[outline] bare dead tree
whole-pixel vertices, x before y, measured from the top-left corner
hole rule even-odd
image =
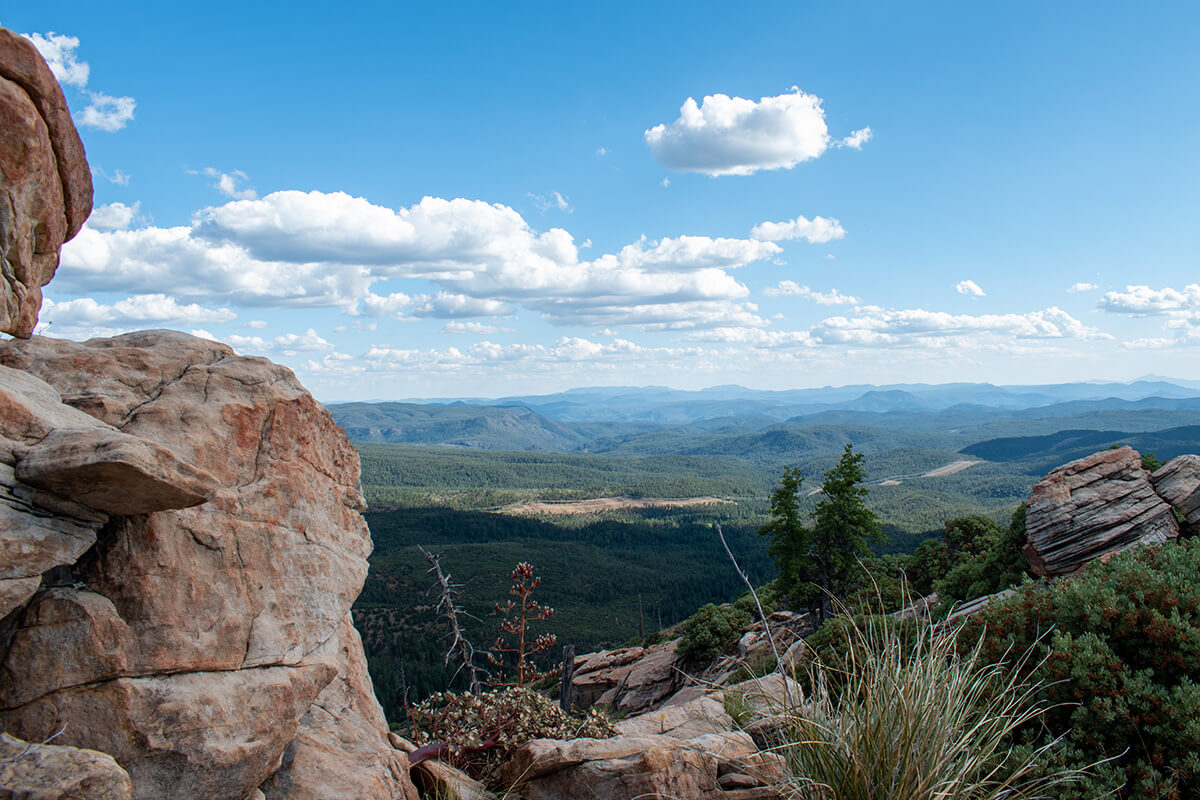
[[[757,593],[751,582],[741,568],[729,547],[723,533],[720,523],[716,521],[714,525],[724,549],[736,572],[748,588],[755,602],[759,616],[772,651],[776,660],[776,669],[781,670],[783,666],[772,632]]]
[[[463,632],[459,622],[460,618],[472,616],[456,603],[462,586],[451,583],[449,574],[445,574],[440,565],[440,554],[432,554],[421,547],[417,547],[432,566],[428,571],[435,574],[437,581],[436,589],[439,593],[438,612],[447,623],[450,630],[450,643],[444,657],[444,664],[449,665],[451,659],[456,658],[461,664],[455,675],[464,670],[467,672],[470,693],[478,695],[481,691],[480,672],[486,672],[474,664],[475,648]]]

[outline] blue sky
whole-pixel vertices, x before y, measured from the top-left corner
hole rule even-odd
[[[97,213],[65,253],[42,315],[43,334],[80,338],[156,326],[198,332],[291,366],[321,400],[545,393],[583,384],[798,387],[865,382],[1128,380],[1148,372],[1195,378],[1200,366],[1200,7],[1192,3],[943,3],[363,4],[335,11],[327,4],[43,3],[0,12],[0,24],[35,38],[63,81],[95,174]]]

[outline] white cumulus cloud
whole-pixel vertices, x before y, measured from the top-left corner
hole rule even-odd
[[[1071,293],[1081,293],[1095,290],[1100,287],[1096,284],[1085,282],[1076,282],[1066,290]]]
[[[123,129],[134,117],[136,102],[131,96],[111,96],[102,92],[88,92],[91,101],[75,119],[80,125],[94,127],[111,133]]]
[[[849,135],[840,140],[840,146],[847,147],[858,150],[873,137],[873,130],[868,126],[861,129],[855,130]]]
[[[644,137],[654,157],[668,168],[711,175],[748,175],[761,170],[792,168],[798,163],[819,157],[831,144],[821,98],[793,87],[791,91],[780,95],[753,100],[721,94],[707,95],[699,104],[690,96],[682,105],[679,118],[669,124],[659,124],[645,131]],[[859,146],[870,136],[862,130],[846,138],[860,137]]]
[[[130,205],[119,202],[113,202],[94,208],[87,221],[88,226],[97,230],[123,230],[130,227],[140,209],[140,203],[136,202]]]
[[[688,235],[651,240],[644,237],[615,252],[584,261],[572,235],[561,227],[538,232],[510,207],[480,201],[426,197],[415,205],[395,211],[343,193],[279,191],[257,199],[238,200],[198,211],[191,226],[102,231],[86,229],[65,247],[58,285],[78,292],[163,290],[191,298],[216,298],[242,306],[334,306],[355,314],[459,317],[507,315],[520,306],[537,312],[553,323],[698,327],[756,319],[745,299],[750,292],[731,272],[782,252],[780,246],[769,241]],[[375,283],[405,280],[432,282],[438,291],[381,293],[371,289]]]
[[[985,291],[976,283],[972,280],[963,280],[956,284],[955,289],[960,294],[978,297],[985,296]]]
[[[1155,289],[1145,285],[1128,285],[1123,292],[1113,291],[1107,292],[1097,304],[1098,308],[1108,312],[1141,315],[1159,315],[1185,312],[1200,309],[1200,284],[1190,284],[1178,290],[1170,287]]]
[[[90,78],[90,67],[87,62],[79,61],[76,52],[80,45],[78,37],[63,35],[50,32],[44,34],[38,33],[22,34],[32,42],[46,61],[55,77],[61,84],[77,89],[89,99],[88,105],[74,117],[77,124],[111,132],[124,128],[133,117],[136,106],[134,98],[126,96],[113,96],[100,91],[92,91],[87,88]]]
[[[82,89],[86,87],[90,74],[90,68],[87,62],[78,61],[76,53],[80,43],[78,37],[63,35],[51,31],[45,34],[38,33],[22,34],[31,41],[47,63],[56,79],[62,84]]]
[[[811,243],[822,243],[844,238],[846,231],[837,219],[818,216],[810,220],[802,215],[794,219],[780,222],[763,222],[753,228],[750,235],[754,240],[771,241],[792,240],[802,238]]]

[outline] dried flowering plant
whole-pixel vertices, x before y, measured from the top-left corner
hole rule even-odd
[[[489,681],[489,685],[523,687],[550,674],[541,670],[532,662],[531,657],[547,650],[555,644],[556,636],[552,634],[542,634],[530,641],[529,624],[550,618],[554,609],[539,603],[531,597],[533,591],[541,585],[541,579],[535,576],[532,565],[521,561],[511,574],[510,594],[516,597],[516,602],[510,599],[503,605],[497,604],[496,609],[504,618],[500,625],[502,633],[512,637],[513,641],[506,641],[503,635],[498,637],[487,655],[491,664],[501,670],[506,670],[512,673],[510,681],[499,678]]]

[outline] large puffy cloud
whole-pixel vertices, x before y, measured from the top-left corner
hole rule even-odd
[[[163,289],[188,297],[217,297],[248,306],[335,306],[354,314],[455,317],[509,315],[519,306],[539,312],[552,322],[690,327],[751,321],[755,310],[742,300],[750,293],[730,272],[781,252],[773,242],[748,239],[683,236],[640,241],[592,260],[581,260],[573,236],[559,227],[536,233],[513,208],[479,201],[425,197],[419,204],[396,211],[343,193],[281,191],[256,199],[239,200],[199,211],[190,227],[100,231],[90,226],[64,248],[60,283],[75,291]],[[437,285],[435,294],[376,293],[374,283],[417,278]]]
[[[1107,292],[1098,303],[1098,308],[1109,312],[1142,315],[1156,315],[1185,313],[1195,310],[1200,310],[1200,284],[1190,284],[1179,290],[1171,288],[1154,289],[1146,285],[1128,285],[1123,292],[1113,291]]]
[[[317,261],[304,262],[255,259],[244,247],[231,243],[215,243],[194,236],[191,228],[183,226],[168,228],[151,227],[132,230],[99,231],[88,225],[62,249],[62,263],[55,284],[58,289],[80,293],[100,291],[168,292],[177,296],[223,301],[246,306],[333,306],[352,307],[367,291],[372,280],[366,268],[343,264],[335,268]]]
[[[682,105],[679,118],[669,124],[659,124],[645,131],[644,138],[656,159],[671,170],[699,172],[710,175],[747,175],[761,170],[790,168],[801,162],[819,157],[831,144],[821,99],[793,87],[791,92],[754,101],[749,99],[721,94],[707,95],[699,104],[690,96]],[[858,149],[869,137],[869,129],[861,129],[845,139],[843,144]]]

